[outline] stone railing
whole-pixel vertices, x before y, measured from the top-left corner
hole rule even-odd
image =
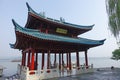
[[[79,65],[81,66],[77,67],[76,63],[72,63],[72,68],[74,69],[78,68],[83,69],[88,69],[93,68],[93,64],[86,66],[85,64],[83,65]]]

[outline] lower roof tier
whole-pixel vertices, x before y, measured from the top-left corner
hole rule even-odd
[[[43,33],[38,30],[31,29],[25,28],[24,28],[19,25],[13,20],[12,20],[15,27],[16,39],[17,39],[15,44],[10,46],[13,48],[18,49],[24,50],[22,49],[24,49],[32,47],[33,48],[37,49],[38,51],[41,50],[45,50],[49,49],[54,52],[58,52],[56,51],[62,52],[62,51],[66,52],[70,51],[68,52],[75,52],[76,50],[79,51],[83,51],[92,47],[98,46],[104,44],[104,41],[106,40],[93,40],[82,38],[77,38],[67,37],[55,35]]]

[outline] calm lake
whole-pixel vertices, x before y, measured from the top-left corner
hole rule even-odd
[[[113,60],[108,57],[99,57],[101,58],[96,57],[92,58],[94,57],[91,57],[87,60],[89,60],[89,64],[93,64],[94,68],[108,67],[114,66],[115,67],[119,67],[120,69],[120,62],[118,61]],[[12,62],[10,61],[14,59],[12,58],[8,58],[10,59],[0,59],[0,65],[4,66],[6,68],[3,73],[5,77],[6,76],[9,76],[15,74],[17,70],[17,65],[21,63],[19,62]],[[80,64],[84,64],[85,62],[84,58],[82,58],[84,57],[80,58]],[[75,60],[75,56],[72,56],[72,62],[75,62],[76,58]],[[41,60],[38,60],[38,64],[40,65],[41,64]],[[51,63],[53,60],[52,59],[54,58],[51,58]],[[39,57],[41,57],[40,55]]]

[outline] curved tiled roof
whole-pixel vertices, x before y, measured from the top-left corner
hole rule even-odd
[[[28,12],[35,14],[35,15],[48,21],[54,22],[60,24],[71,27],[80,29],[91,30],[93,28],[94,24],[89,26],[78,25],[66,22],[63,20],[58,20],[46,17],[44,15],[40,14],[39,14],[32,9],[27,2],[26,4],[28,8]]]
[[[13,20],[12,20],[15,27],[15,31],[18,31],[19,32],[27,35],[30,36],[40,39],[54,41],[64,42],[71,43],[79,44],[90,45],[96,45],[96,46],[104,44],[104,41],[106,40],[93,40],[82,38],[74,38],[61,36],[50,34],[46,34],[41,32],[37,30],[30,29],[26,28],[24,28],[19,25]]]

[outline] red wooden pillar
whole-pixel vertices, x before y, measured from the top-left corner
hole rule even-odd
[[[50,50],[48,50],[47,61],[47,69],[50,69]]]
[[[85,50],[85,63],[87,69],[88,67],[88,61],[87,50]]]
[[[38,64],[38,53],[36,53],[36,57],[35,61],[36,59],[35,64],[35,70],[37,70]]]
[[[54,55],[54,66],[56,66],[56,52]]]
[[[26,53],[23,53],[22,51],[22,61],[21,65],[24,66],[25,66],[26,60]]]
[[[28,55],[27,66],[28,67],[30,68],[30,62],[31,52],[29,50]]]
[[[45,33],[48,34],[48,29],[47,27]]]
[[[23,57],[23,51],[22,53],[22,59],[21,66],[23,66],[23,60],[24,62]]]
[[[68,58],[69,60],[68,53],[66,53],[66,57],[67,61],[66,63],[67,65],[67,69],[69,66],[69,62]]]
[[[76,54],[76,58],[77,66],[79,69],[79,64],[80,66],[79,61],[79,52],[77,50]]]
[[[45,33],[47,34],[48,33],[48,29],[46,29]]]
[[[24,54],[24,67],[26,64],[26,53],[22,53]]]
[[[61,53],[59,53],[59,68],[61,71]]]
[[[34,70],[35,66],[35,64],[34,61],[35,63],[34,59],[35,55],[34,57],[35,52],[32,48],[32,51],[31,62],[30,70]]]
[[[44,55],[46,54],[42,53],[42,63],[41,70],[43,70],[44,66]]]
[[[39,29],[41,33],[42,29],[42,23],[40,26],[40,29]]]
[[[47,26],[45,33],[48,34],[49,26]]]
[[[69,70],[71,70],[71,53],[69,53]]]
[[[63,57],[64,54],[62,52],[62,65],[64,65],[64,55]]]

